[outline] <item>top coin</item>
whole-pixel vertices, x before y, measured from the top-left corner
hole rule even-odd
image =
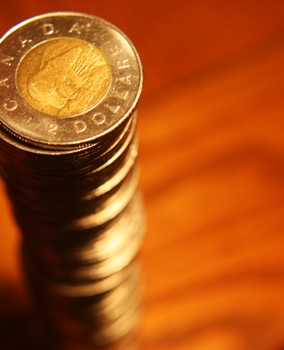
[[[141,62],[135,49],[127,37],[119,30],[108,22],[93,16],[77,13],[61,12],[38,16],[24,22],[13,28],[2,37],[0,44],[0,119],[1,126],[18,138],[26,142],[43,147],[55,149],[63,147],[77,147],[81,144],[93,142],[111,131],[125,120],[130,117],[135,109],[141,93],[143,80]]]

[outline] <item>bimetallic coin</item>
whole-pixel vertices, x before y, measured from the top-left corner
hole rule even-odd
[[[129,40],[122,32],[106,21],[90,15],[65,12],[67,13],[53,13],[39,16],[24,22],[10,30],[2,39],[0,43],[0,121],[3,127],[15,136],[29,143],[41,145],[41,147],[54,148],[61,146],[68,147],[88,142],[92,142],[110,132],[125,120],[131,116],[135,108],[142,89],[142,66],[135,49]]]

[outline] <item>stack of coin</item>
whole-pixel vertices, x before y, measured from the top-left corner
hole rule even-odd
[[[2,39],[0,45],[0,129],[1,137],[0,166],[16,219],[22,232],[22,254],[24,271],[35,302],[48,329],[64,348],[94,348],[107,346],[111,349],[128,349],[130,339],[138,319],[142,292],[141,273],[136,257],[142,242],[145,226],[142,198],[137,188],[139,173],[137,165],[136,107],[142,89],[142,72],[140,60],[133,45],[116,27],[97,17],[74,13],[53,13],[36,17],[22,23],[8,32]]]

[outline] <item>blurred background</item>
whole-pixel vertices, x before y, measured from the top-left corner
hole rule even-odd
[[[139,106],[139,120],[141,183],[146,205],[149,229],[140,255],[147,277],[144,314],[141,324],[142,349],[151,350],[185,350],[241,349],[276,350],[284,349],[284,140],[284,2],[280,0],[240,0],[236,1],[214,0],[89,1],[41,0],[0,0],[0,29],[1,35],[21,21],[38,14],[54,11],[75,11],[89,13],[103,18],[113,23],[129,36],[139,52],[144,65],[145,87]],[[18,255],[19,233],[11,215],[3,184],[1,183],[0,204],[1,229],[0,244],[0,349],[21,349],[25,347],[27,312]]]

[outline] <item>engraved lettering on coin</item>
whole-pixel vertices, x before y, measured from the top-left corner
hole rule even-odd
[[[25,38],[20,36],[19,39],[19,40],[21,44],[22,48],[25,48],[27,44],[33,43],[32,42],[32,40],[30,39]]]
[[[84,31],[88,31],[91,26],[91,24],[90,23],[84,24],[80,24],[77,22],[75,22],[71,28],[70,28],[68,32],[71,33],[75,32],[76,33],[79,35]]]
[[[14,59],[14,57],[10,56],[6,56],[5,54],[5,56],[0,58],[0,62],[8,66],[11,66],[12,62]]]
[[[125,83],[123,84],[131,85],[131,77],[132,77],[131,75],[127,75],[127,76],[118,77],[116,80]]]
[[[50,123],[48,126],[48,132],[55,134],[56,134],[56,130],[58,129],[58,125],[55,123]]]
[[[130,67],[129,60],[128,58],[124,58],[126,59],[118,60],[117,63],[117,68],[120,69],[126,69]]]
[[[108,50],[110,54],[115,55],[119,53],[120,51],[121,53],[121,48],[116,44],[114,45],[112,45],[114,46],[108,49],[110,50]]]
[[[127,90],[122,92],[116,91],[115,92],[113,96],[114,97],[124,100],[126,100],[129,94],[129,90],[128,92]]]
[[[87,125],[86,124],[86,123],[80,120],[79,121],[75,121],[74,124],[73,123],[76,133],[80,133],[86,130]]]
[[[77,34],[81,34],[81,29],[83,29],[83,26],[80,26],[80,25],[77,21],[71,28],[68,32],[70,33],[75,32],[77,32]]]
[[[9,84],[7,83],[9,78],[5,78],[1,80],[0,81],[0,86],[5,86],[5,87],[9,88]]]
[[[116,113],[117,113],[120,108],[120,106],[118,105],[114,105],[116,106],[105,104],[105,107],[111,111],[111,112],[115,114]]]
[[[50,35],[54,33],[54,27],[52,23],[47,23],[43,25],[43,29],[44,35]]]
[[[31,49],[22,59],[18,67],[16,80],[18,91],[27,103],[39,111],[55,116],[62,117],[70,116],[82,113],[94,107],[105,95],[111,82],[111,71],[107,60],[102,52],[95,46],[81,39],[62,37],[64,38],[51,39],[40,44]]]
[[[96,125],[100,125],[104,123],[106,119],[104,115],[101,113],[98,113],[94,114],[92,118],[93,121]]]
[[[6,99],[3,105],[6,110],[9,111],[14,111],[18,106],[16,101],[8,99]]]

